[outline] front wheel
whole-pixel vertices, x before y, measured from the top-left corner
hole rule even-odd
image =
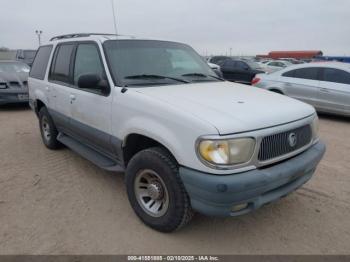
[[[158,147],[142,150],[133,157],[128,165],[126,172],[126,182],[128,197],[132,207],[137,215],[144,223],[152,228],[162,232],[171,232],[180,228],[187,224],[191,219],[193,214],[188,196],[178,173],[178,165],[171,155],[165,149]]]

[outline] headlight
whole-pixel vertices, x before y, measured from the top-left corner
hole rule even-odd
[[[312,125],[312,132],[313,140],[317,140],[318,138],[319,124],[319,120],[317,114],[316,114],[313,120]]]
[[[254,152],[255,144],[255,140],[252,138],[236,138],[238,139],[222,140],[203,140],[199,143],[198,147],[198,151],[201,158],[207,162],[214,165],[222,166],[229,165],[235,165],[244,163],[248,162],[251,158]]]

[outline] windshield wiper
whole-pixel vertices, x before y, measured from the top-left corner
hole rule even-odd
[[[124,79],[169,79],[184,83],[190,83],[189,81],[179,78],[172,77],[159,75],[151,74],[142,74],[138,75],[132,75],[124,77]]]
[[[203,77],[208,78],[206,77],[211,77],[218,80],[224,81],[224,79],[220,77],[211,75],[207,75],[202,73],[189,73],[181,75],[184,76],[188,76],[199,77]]]

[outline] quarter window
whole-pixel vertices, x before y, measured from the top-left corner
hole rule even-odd
[[[313,68],[309,67],[311,68],[302,68],[289,71],[281,75],[285,77],[290,77],[303,79],[314,80],[319,80],[319,68]]]
[[[282,76],[287,77],[295,77],[295,71],[297,70],[290,70],[292,71],[288,71],[282,74]]]
[[[317,68],[303,68],[301,69],[296,69],[295,72],[295,76],[293,77],[298,78],[312,80],[318,80],[318,75],[319,69]]]
[[[74,49],[74,44],[65,44],[57,47],[56,50],[55,55],[56,53],[55,58],[52,65],[50,76],[50,80],[55,80],[63,82],[70,83],[70,68],[71,70],[70,64],[72,56]]]
[[[38,79],[43,80],[45,76],[46,70],[49,60],[52,49],[52,46],[43,46],[39,48],[36,55],[30,72],[30,77]]]
[[[350,84],[350,73],[347,72],[342,70],[331,68],[324,68],[323,71],[323,81],[338,83],[345,84]]]

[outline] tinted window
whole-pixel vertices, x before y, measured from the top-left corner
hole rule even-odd
[[[225,61],[223,66],[225,67],[223,68],[235,68],[235,66],[236,62],[230,59],[229,59]]]
[[[294,77],[295,75],[295,71],[297,70],[290,70],[292,71],[288,71],[282,74],[282,76],[287,77]]]
[[[30,77],[31,77],[43,80],[45,76],[46,70],[51,52],[52,50],[52,46],[42,46],[38,50],[30,72]]]
[[[105,78],[104,75],[104,71],[102,63],[100,58],[98,49],[96,45],[92,44],[80,44],[77,49],[75,62],[74,73],[74,84],[77,85],[79,77],[82,75],[87,74],[96,74],[100,76],[101,78]]]
[[[323,81],[333,82],[335,83],[350,84],[350,73],[347,72],[342,70],[330,68],[324,68],[323,71]]]
[[[54,63],[52,65],[50,77],[50,79],[55,80],[66,82],[71,82],[69,81],[70,75],[70,63],[72,55],[74,49],[74,45],[72,44],[64,44],[66,45],[61,45],[56,48]]]
[[[237,69],[244,70],[248,68],[249,68],[247,64],[243,62],[239,61],[236,61],[236,65],[235,66]]]
[[[318,75],[319,69],[317,68],[303,68],[301,69],[296,69],[294,75],[295,73],[294,77],[297,78],[313,80],[318,80]]]

